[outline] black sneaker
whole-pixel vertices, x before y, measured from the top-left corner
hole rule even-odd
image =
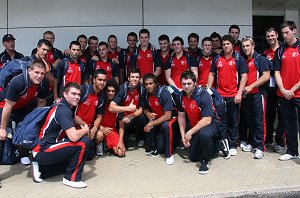
[[[159,154],[157,150],[153,150],[155,151],[150,151],[149,154],[154,157],[160,156],[159,155]]]
[[[223,139],[225,140],[220,140],[220,150],[221,150],[223,154],[225,159],[229,159],[230,157],[230,151],[228,141],[227,139]]]
[[[200,162],[199,174],[202,174],[203,175],[208,173],[209,169],[208,162],[204,160]]]

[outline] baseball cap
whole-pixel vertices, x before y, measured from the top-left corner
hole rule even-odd
[[[10,40],[16,40],[12,34],[7,34],[3,36],[2,42]]]

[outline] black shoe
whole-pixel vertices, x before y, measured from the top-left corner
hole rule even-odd
[[[202,174],[203,175],[208,173],[209,169],[208,162],[204,160],[200,162],[199,174]]]
[[[227,139],[223,139],[225,140],[220,140],[220,150],[221,150],[223,154],[225,159],[229,159],[230,157],[230,151],[228,141]]]
[[[149,154],[154,157],[160,156],[159,155],[159,154],[157,150],[153,150],[155,151],[150,151]]]

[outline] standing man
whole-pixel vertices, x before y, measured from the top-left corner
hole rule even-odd
[[[143,83],[147,91],[144,96],[143,111],[147,118],[148,118],[148,122],[144,128],[146,135],[146,152],[153,156],[157,156],[159,153],[165,155],[165,161],[167,165],[171,165],[175,162],[173,154],[173,148],[175,148],[176,142],[176,135],[178,138],[179,132],[175,129],[178,129],[178,125],[177,118],[173,117],[173,111],[175,110],[173,101],[170,93],[165,86],[159,86],[157,78],[154,74],[149,73],[144,76]],[[179,140],[178,143],[179,146]]]
[[[99,60],[98,55],[99,57],[99,54],[97,50],[98,45],[99,41],[97,37],[95,36],[90,36],[88,39],[88,47],[83,51],[83,55],[84,55],[86,59],[87,65],[89,65],[91,60]]]
[[[202,53],[202,50],[198,47],[199,43],[199,35],[196,33],[190,33],[188,37],[188,43],[189,47],[187,48],[187,52],[191,55],[197,59],[198,59],[199,55],[200,57]]]
[[[119,55],[118,48],[117,43],[118,45],[117,37],[114,35],[109,35],[107,43],[108,45],[108,58],[110,58],[112,60],[117,64],[119,64]]]
[[[219,54],[223,49],[221,43],[221,38],[220,34],[216,33],[218,32],[213,32],[210,36],[211,40],[212,38],[213,44],[213,51],[215,54]]]
[[[201,43],[202,45],[202,54],[199,59],[198,76],[198,80],[197,84],[203,87],[206,87],[210,70],[215,54],[213,54],[213,42],[211,38],[210,37],[206,37],[204,38],[203,38]]]
[[[90,145],[90,139],[86,136],[89,132],[89,128],[87,124],[81,125],[81,129],[76,129],[75,127],[77,123],[74,122],[74,107],[76,107],[80,99],[80,87],[77,83],[70,82],[64,87],[63,98],[61,102],[56,106],[52,107],[46,118],[46,120],[41,129],[39,135],[40,140],[37,146],[33,150],[34,163],[32,161],[32,179],[36,182],[40,182],[44,181],[40,178],[39,165],[44,165],[48,166],[61,164],[67,164],[65,170],[66,170],[62,181],[65,185],[76,188],[83,188],[87,187],[87,184],[81,181],[83,168],[87,157]]]
[[[297,119],[300,125],[300,59],[299,51],[300,43],[296,36],[297,32],[297,28],[295,22],[291,21],[284,21],[280,27],[281,32],[285,42],[284,44],[276,50],[274,61],[275,73],[275,77],[278,88],[277,94],[279,98],[279,102],[281,117],[284,127],[286,131],[286,137],[287,149],[286,154],[283,155],[278,159],[283,161],[298,158],[298,136]]]
[[[138,142],[138,146],[143,147],[145,142],[143,127],[144,129],[145,118],[142,114],[141,100],[144,92],[144,87],[140,84],[140,80],[141,76],[138,68],[132,67],[129,72],[128,81],[121,85],[119,91],[109,106],[109,111],[113,113],[124,113],[119,117],[125,126],[125,137],[124,141],[126,148],[127,146],[128,137],[131,127],[134,131],[136,127],[136,135]]]
[[[240,29],[238,25],[233,24],[233,26],[232,24],[229,28],[228,34],[232,36],[233,37],[235,41],[234,46],[234,50],[238,52],[242,53],[241,41],[239,39],[240,33]]]
[[[238,140],[239,124],[239,119],[240,105],[243,91],[247,81],[247,76],[248,70],[247,65],[245,60],[238,52],[234,51],[234,45],[235,41],[233,37],[229,35],[223,35],[222,40],[223,52],[214,58],[210,72],[208,80],[208,88],[212,87],[215,80],[215,75],[217,78],[217,90],[224,99],[226,103],[227,111],[227,115],[219,115],[221,122],[221,139],[228,139],[230,150],[230,155],[234,156],[237,154],[236,145]]]
[[[63,57],[63,56],[62,52],[53,46],[55,41],[55,34],[51,31],[47,31],[43,33],[43,39],[47,40],[51,43],[52,47],[51,49],[45,58],[46,62],[54,66],[53,67],[53,68],[57,68],[56,67],[58,63]],[[36,54],[37,48],[36,48],[32,50],[32,54]]]
[[[249,131],[249,144],[243,148],[243,151],[253,151],[253,159],[260,159],[264,156],[263,152],[265,149],[264,141],[266,134],[266,123],[265,92],[265,86],[268,81],[270,77],[270,70],[269,66],[268,61],[265,56],[260,55],[254,50],[255,46],[254,41],[252,37],[244,37],[242,40],[242,45],[244,52],[247,57],[246,61],[249,69],[248,75],[248,79],[245,87],[243,91],[243,95],[246,95],[245,101],[244,113]]]
[[[270,67],[270,76],[269,85],[267,88],[267,127],[266,146],[271,145],[273,146],[273,142],[274,122],[276,117],[276,113],[277,111],[278,123],[276,130],[275,141],[276,145],[274,145],[274,151],[280,153],[285,150],[285,134],[283,126],[281,119],[279,107],[278,102],[277,91],[277,87],[274,75],[275,71],[274,72],[274,67]],[[269,48],[265,50],[263,54],[266,56],[269,61],[273,63],[273,60],[275,56],[275,52],[282,44],[278,39],[278,34],[277,30],[273,28],[269,28],[266,32],[266,40],[269,45]]]
[[[119,68],[113,60],[108,56],[109,50],[108,45],[107,43],[102,41],[102,42],[99,43],[98,47],[99,57],[99,61],[91,60],[90,65],[90,77],[93,76],[94,72],[99,69],[101,69],[105,70],[107,74],[108,80],[113,79],[119,84],[119,77],[120,73],[119,72]]]
[[[126,49],[122,49],[120,53],[119,59],[120,75],[120,84],[123,84],[127,78],[128,77],[128,73],[130,66],[130,58],[132,54],[136,49],[137,48],[136,45],[138,41],[137,38],[137,34],[134,32],[130,32],[129,34],[128,32],[127,39],[128,46]]]
[[[82,62],[80,62],[78,58],[80,51],[80,47],[81,47],[80,43],[76,41],[72,41],[69,46],[70,51],[70,55],[59,62],[55,71],[55,76],[54,95],[54,99],[56,100],[62,96],[63,88],[64,86],[70,82],[74,82],[80,85],[85,80],[84,75],[85,71],[82,71],[85,67]]]
[[[24,57],[24,55],[20,53],[15,50],[15,40],[16,40],[12,34],[7,34],[3,36],[2,42],[5,49],[0,55],[0,68],[1,68],[8,62],[14,59],[20,59]]]
[[[209,94],[202,87],[198,88],[195,74],[192,71],[188,70],[182,73],[180,80],[182,84],[183,90],[180,97],[182,98],[181,105],[179,106],[178,119],[179,127],[181,135],[182,141],[185,147],[188,147],[188,155],[190,160],[194,162],[200,161],[199,174],[207,174],[209,169],[208,164],[212,155],[213,140],[218,134],[217,127],[218,129],[218,121],[214,112],[213,107],[212,100]],[[187,120],[189,121],[190,125],[187,125]]]
[[[187,54],[184,50],[184,42],[182,38],[177,36],[173,39],[172,43],[174,51],[173,55],[171,56],[169,61],[167,61],[165,74],[168,84],[175,87],[177,89],[181,91],[182,87],[180,81],[180,77],[183,72],[189,69],[193,71],[195,74],[197,80],[198,76],[198,65],[195,58],[191,55]]]
[[[152,73],[156,75],[154,76],[159,76],[161,73],[161,61],[160,59],[155,57],[155,51],[151,49],[151,45],[149,41],[150,39],[150,33],[148,29],[141,29],[139,33],[140,46],[139,44],[139,46],[131,56],[130,63],[131,67],[135,67],[139,69],[141,72],[141,84],[143,81],[143,76],[147,73]]]
[[[173,51],[174,50],[170,49],[170,41],[168,36],[164,34],[159,36],[158,40],[160,48],[160,49],[157,50],[156,55],[157,56],[159,56],[162,62],[161,71],[161,73],[158,78],[158,83],[161,85],[168,85],[168,83],[165,76],[165,72],[167,63],[169,60]]]

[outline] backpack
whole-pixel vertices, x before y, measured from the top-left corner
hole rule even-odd
[[[206,90],[204,88],[200,87],[198,87],[195,100],[198,106],[201,106],[199,102],[199,97],[206,91],[209,93],[212,99],[213,105],[216,111],[216,115],[219,119],[219,115],[223,114],[227,112],[226,103],[223,98],[218,92],[216,89],[212,88],[210,88]],[[181,92],[179,96],[179,100],[180,104],[182,104],[183,92]]]
[[[20,151],[19,147],[13,144],[12,143],[12,139],[11,137],[7,137],[5,141],[1,141],[0,143],[0,145],[2,148],[0,148],[0,152],[2,152],[2,159],[0,159],[0,164],[5,165],[11,165],[17,163],[20,159]],[[7,130],[8,136],[12,134],[10,128],[7,128]],[[5,144],[3,145],[1,145],[1,144]]]
[[[53,104],[52,106],[42,107],[38,107],[33,110],[33,111],[26,115],[22,122],[19,123],[16,128],[15,132],[13,136],[12,143],[15,145],[17,145],[27,149],[32,149],[38,144],[39,140],[39,134],[41,126],[43,125],[46,118],[52,107],[59,105],[64,105],[61,103],[57,103],[59,104]]]
[[[1,68],[0,73],[0,86],[2,89],[7,87],[7,86],[14,76],[16,76],[22,73],[23,73],[25,79],[26,85],[24,92],[28,89],[28,75],[27,71],[30,66],[31,66],[33,60],[32,56],[31,58],[30,56],[28,60],[19,59],[15,59],[9,62],[3,67]]]
[[[164,89],[165,89],[170,92],[171,96],[172,96],[171,98],[175,107],[177,108],[178,106],[178,98],[180,93],[179,90],[177,90],[174,86],[170,85],[170,86],[163,85],[158,87],[158,93],[157,95],[159,103],[162,104],[161,94]],[[148,94],[145,95],[145,100],[148,101]]]

